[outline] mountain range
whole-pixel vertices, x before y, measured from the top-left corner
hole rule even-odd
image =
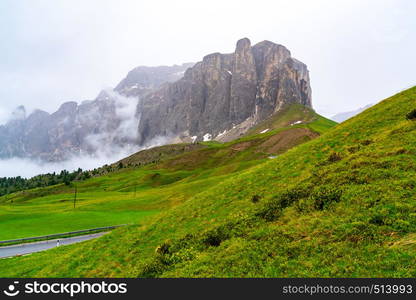
[[[12,118],[7,124],[0,126],[0,158],[7,158],[16,157],[38,159],[45,161],[62,161],[74,155],[85,154],[94,154],[98,151],[116,151],[123,148],[136,146],[136,136],[138,120],[135,113],[138,99],[150,91],[159,88],[162,84],[177,80],[182,77],[184,72],[192,63],[167,67],[139,67],[134,69],[112,90],[102,90],[95,99],[83,101],[79,104],[74,101],[64,102],[55,113],[50,114],[41,110],[36,110],[27,116],[25,108],[20,105],[12,114]]]

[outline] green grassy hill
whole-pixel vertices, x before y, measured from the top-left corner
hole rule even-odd
[[[321,117],[309,109],[297,105],[289,110],[293,112],[307,110],[313,118],[303,119],[306,123],[297,126],[279,127],[266,134],[255,134],[233,142],[223,144],[214,142],[193,144],[173,144],[141,151],[109,166],[101,168],[98,173],[106,174],[83,181],[74,182],[69,186],[63,184],[23,191],[0,197],[0,240],[22,238],[118,224],[143,224],[151,216],[180,203],[197,193],[207,189],[223,181],[229,174],[240,171],[265,162],[270,155],[277,155],[298,144],[309,140],[318,136],[319,130],[313,131],[315,127],[331,128],[335,123]],[[77,197],[74,210],[75,187],[77,190]],[[281,118],[287,118],[285,114],[281,114]]]
[[[0,276],[58,276],[220,277],[391,277],[416,276],[416,151],[416,121],[406,120],[406,114],[416,108],[416,87],[385,100],[361,114],[341,124],[319,137],[289,150],[273,159],[259,159],[268,155],[267,151],[248,151],[249,147],[232,157],[231,147],[272,134],[274,137],[281,129],[223,145],[212,144],[196,151],[213,151],[212,156],[199,155],[205,160],[196,159],[182,160],[176,157],[159,164],[161,171],[168,166],[183,177],[182,190],[170,181],[165,185],[163,180],[156,184],[151,177],[141,176],[140,180],[152,182],[159,189],[148,189],[159,194],[148,203],[155,210],[154,201],[160,201],[159,213],[149,217],[143,223],[118,229],[99,239],[24,257],[0,260]],[[147,172],[141,168],[94,179],[115,190],[131,189],[132,185],[118,182],[109,176],[131,177],[128,172]]]

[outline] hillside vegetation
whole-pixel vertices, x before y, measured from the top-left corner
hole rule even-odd
[[[131,226],[118,229],[100,239],[25,257],[2,260],[0,266],[1,276],[72,276],[195,277],[415,277],[416,273],[414,262],[416,258],[416,121],[405,117],[416,107],[416,88],[412,88],[385,100],[361,114],[337,126],[320,137],[296,147],[275,158],[241,172],[230,173],[176,205],[154,216],[143,226]]]
[[[416,106],[416,87],[391,97],[315,139],[244,171],[226,174],[210,186],[193,193],[178,204],[155,215],[141,227],[136,225],[118,229],[100,239],[25,257],[2,260],[0,266],[1,276],[69,276],[194,277],[408,277],[415,277],[416,241],[416,122],[406,117]]]
[[[9,259],[0,262],[2,276],[119,276],[162,277],[275,277],[298,276],[331,277],[381,277],[415,276],[416,240],[416,134],[416,122],[405,117],[416,105],[416,87],[387,99],[314,140],[296,147],[274,159],[247,170],[223,177],[221,181],[189,198],[180,204],[162,212],[142,227],[132,226],[116,230],[100,239],[26,257]]]
[[[241,172],[231,173],[176,205],[155,215],[143,226],[131,226],[118,229],[100,239],[25,257],[2,260],[0,266],[1,276],[72,276],[193,277],[409,277],[416,276],[416,175],[416,122],[406,116],[416,107],[416,88],[412,88],[385,100],[361,114],[337,126],[320,137],[296,147],[275,158]]]
[[[405,116],[416,107],[416,88],[412,88],[383,101],[365,112],[339,125],[320,137],[296,147],[273,159],[241,172],[230,173],[219,178],[211,185],[193,192],[179,204],[156,215],[143,226],[131,226],[118,229],[99,239],[25,257],[2,260],[0,266],[1,276],[80,276],[183,277],[289,277],[293,276],[336,277],[389,277],[416,276],[415,260],[416,256],[416,122]]]

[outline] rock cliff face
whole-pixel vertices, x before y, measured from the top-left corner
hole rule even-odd
[[[92,140],[87,140],[87,137],[109,132],[114,131],[119,125],[121,121],[116,114],[116,102],[112,99],[102,99],[98,97],[95,101],[87,102],[79,105],[75,102],[67,102],[61,105],[55,113],[51,114],[40,110],[36,110],[26,118],[13,120],[3,126],[0,126],[0,157],[4,158],[19,157],[32,158],[49,161],[55,161],[64,160],[71,155],[81,153],[82,151],[90,153],[97,150]]]
[[[291,57],[290,53],[285,47],[268,41],[264,41],[252,46],[247,38],[238,41],[234,53],[228,54],[215,53],[205,56],[201,62],[167,67],[139,67],[134,69],[112,90],[101,92],[96,99],[78,104],[74,102],[66,102],[53,114],[38,110],[27,116],[24,108],[20,107],[16,110],[11,121],[0,127],[0,158],[23,157],[52,161],[64,160],[73,154],[92,153],[120,147],[131,146],[133,150],[143,145],[154,144],[155,139],[162,137],[164,142],[189,142],[215,139],[225,141],[235,138],[244,133],[253,126],[277,112],[286,104],[297,103],[311,107],[311,92],[307,66]]]
[[[124,79],[116,86],[115,91],[123,95],[130,97],[141,97],[158,88],[164,83],[177,81],[178,79],[182,78],[187,68],[192,67],[195,63],[185,63],[181,65],[151,67],[143,66],[138,67],[130,71]]]
[[[252,46],[247,38],[238,41],[235,52],[231,54],[214,53],[206,56],[202,60],[186,71],[183,78],[175,82],[163,86],[159,89],[146,95],[138,105],[137,112],[140,117],[138,143],[144,144],[151,139],[160,136],[169,136],[175,141],[188,141],[218,139],[225,140],[228,132],[238,130],[243,133],[256,124],[280,110],[285,104],[296,103],[311,107],[311,91],[308,71],[306,65],[291,57],[290,52],[283,46],[268,41],[264,41]]]

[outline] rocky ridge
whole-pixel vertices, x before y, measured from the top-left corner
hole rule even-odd
[[[138,67],[129,72],[127,76],[120,82],[114,90],[102,90],[94,100],[83,101],[79,104],[74,101],[64,102],[55,113],[50,114],[41,110],[36,110],[28,116],[24,107],[20,106],[12,113],[11,120],[6,124],[0,126],[0,158],[10,158],[15,157],[37,159],[43,161],[63,161],[74,155],[85,154],[92,154],[109,151],[113,148],[117,150],[121,147],[131,147],[133,151],[138,148],[136,139],[138,121],[135,112],[138,99],[153,90],[159,88],[162,84],[180,79],[185,71],[192,63],[180,65],[153,67]]]
[[[204,57],[202,61],[197,63],[186,71],[183,78],[175,82],[163,86],[159,89],[146,95],[138,106],[137,111],[140,116],[138,143],[143,144],[158,136],[168,136],[174,141],[199,141],[215,139],[227,140],[227,135],[234,136],[236,130],[241,135],[253,126],[277,112],[286,104],[297,103],[312,107],[309,75],[306,65],[291,57],[290,52],[283,46],[268,41],[264,41],[252,46],[249,39],[245,38],[238,41],[235,52],[230,54],[213,53]]]

